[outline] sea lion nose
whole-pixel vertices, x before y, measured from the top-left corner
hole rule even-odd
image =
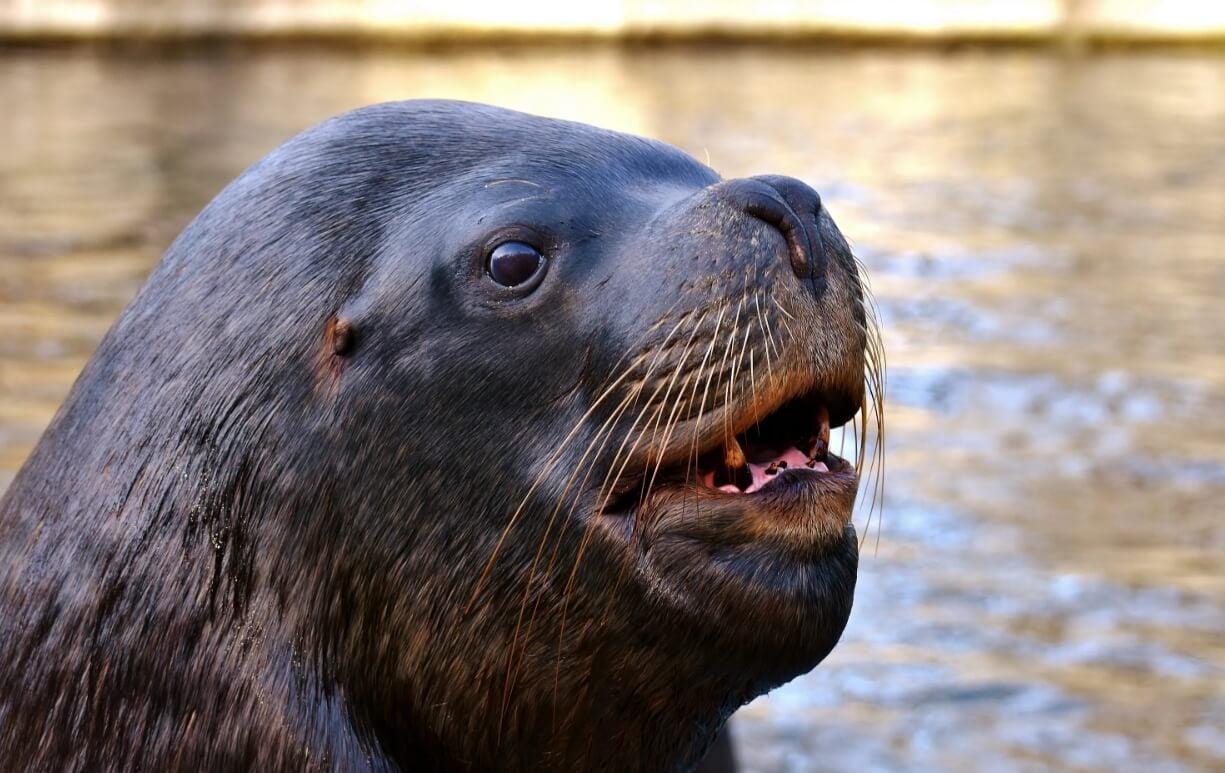
[[[729,203],[778,229],[787,241],[791,266],[796,276],[811,281],[816,291],[823,289],[826,260],[818,223],[821,206],[819,194],[801,181],[785,176],[769,175],[728,181],[721,192]]]

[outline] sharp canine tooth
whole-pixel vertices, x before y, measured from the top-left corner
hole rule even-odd
[[[725,465],[730,469],[738,469],[742,467],[746,464],[746,458],[743,450],[736,439],[732,437],[725,446]]]
[[[818,417],[819,431],[817,444],[813,458],[817,460],[823,459],[828,453],[830,438],[830,420],[828,410],[826,406],[823,405],[818,408]]]

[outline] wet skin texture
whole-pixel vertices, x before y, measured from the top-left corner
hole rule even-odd
[[[756,494],[726,494],[694,481],[695,462],[801,393],[822,404],[834,426],[850,419],[863,400],[865,329],[863,297],[849,250],[813,190],[787,177],[723,181],[712,170],[663,143],[463,102],[408,102],[374,106],[330,120],[286,143],[229,185],[180,236],[100,346],[0,505],[0,752],[5,769],[675,770],[694,766],[735,707],[816,665],[837,642],[851,609],[858,553],[849,519],[857,478],[831,457],[829,473],[792,468]],[[506,288],[489,275],[488,254],[508,240],[538,248],[544,265],[524,283]]]

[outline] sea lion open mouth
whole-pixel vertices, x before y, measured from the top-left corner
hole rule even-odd
[[[830,452],[830,431],[844,425],[851,417],[831,423],[829,410],[821,393],[815,391],[796,397],[758,419],[759,411],[754,411],[748,428],[710,447],[699,450],[696,464],[686,464],[687,481],[728,494],[753,494],[777,479],[781,471],[807,469],[819,475],[849,467],[848,463]],[[661,481],[673,480],[675,468],[660,472]]]
[[[845,461],[831,454],[829,447],[831,426],[829,412],[819,393],[813,393],[796,398],[760,420],[756,420],[750,429],[728,440],[722,448],[700,455],[698,466],[698,477],[702,485],[727,493],[740,494],[754,493],[775,480],[782,470],[807,468],[817,474],[828,473],[848,465]]]
[[[752,499],[756,513],[767,519],[758,528],[768,532],[773,517],[776,526],[794,508],[810,508],[815,500],[832,496],[841,504],[858,489],[858,474],[853,464],[830,451],[831,430],[845,425],[853,416],[840,415],[831,422],[828,401],[820,390],[810,390],[765,413],[752,407],[733,428],[750,421],[749,427],[695,449],[683,463],[662,464],[643,481],[626,483],[625,490],[606,509],[604,514],[622,519],[622,529],[633,529],[629,519],[643,511],[658,519],[660,515],[649,507],[657,497],[686,493],[699,502],[732,504],[739,498],[761,493]],[[814,524],[813,539],[819,541],[829,536],[829,523]],[[845,527],[849,522],[850,508],[838,509],[837,524]],[[849,405],[853,400],[843,395],[832,402]]]

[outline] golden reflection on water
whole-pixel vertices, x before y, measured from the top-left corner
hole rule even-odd
[[[1225,116],[1225,59],[1190,55],[1063,58],[1032,53],[963,54],[739,49],[657,51],[594,49],[439,53],[296,51],[155,57],[78,53],[6,53],[0,60],[0,103],[13,106],[0,121],[0,458],[0,488],[10,480],[90,353],[175,234],[234,175],[295,132],[336,112],[382,100],[432,96],[486,101],[672,141],[729,177],[778,171],[815,185],[869,267],[884,316],[890,367],[889,501],[877,551],[868,540],[855,613],[842,645],[821,669],[742,711],[736,730],[749,768],[778,770],[789,754],[814,753],[830,769],[1019,767],[1027,762],[1088,769],[1225,765],[1225,523]]]

